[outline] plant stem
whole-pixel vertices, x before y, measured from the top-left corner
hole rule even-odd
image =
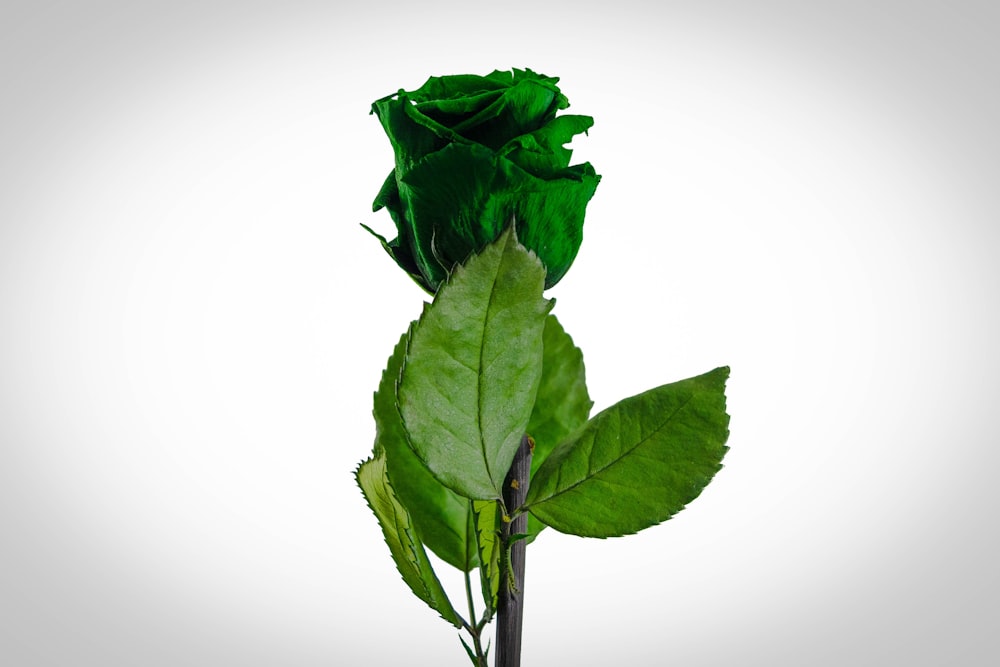
[[[488,667],[486,657],[482,650],[481,635],[481,628],[479,624],[473,626],[466,623],[465,627],[472,637],[477,667]],[[465,572],[465,583],[467,600],[469,611],[469,617],[475,624],[475,611],[472,593],[470,576],[469,572]]]
[[[504,519],[501,523],[501,547],[508,556],[502,556],[500,562],[500,583],[497,602],[496,652],[495,667],[520,667],[526,542],[522,538],[511,543],[512,536],[521,535],[527,532],[527,514],[521,514],[508,521],[507,517],[524,503],[528,491],[533,441],[525,434],[503,484]]]
[[[466,596],[468,607],[470,622],[475,623],[476,616],[471,587],[470,573],[467,570],[464,574]]]

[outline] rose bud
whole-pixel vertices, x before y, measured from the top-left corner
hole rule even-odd
[[[395,224],[398,237],[390,241],[376,234],[391,257],[424,288],[433,294],[454,266],[497,238],[512,221],[520,243],[535,252],[546,268],[546,289],[558,283],[573,262],[581,243],[585,209],[600,179],[589,163],[570,166],[571,150],[564,147],[575,135],[586,132],[594,122],[589,116],[555,114],[570,105],[556,84],[559,79],[516,68],[484,76],[468,75],[433,77],[412,93],[403,90],[374,102],[372,109],[387,133],[395,154],[395,165],[374,201],[373,210],[387,208]]]

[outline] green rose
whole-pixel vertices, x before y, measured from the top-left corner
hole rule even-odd
[[[463,75],[432,77],[414,92],[401,91],[373,103],[372,111],[380,120],[394,149],[395,165],[374,201],[373,210],[388,209],[397,229],[397,238],[390,241],[376,234],[391,257],[428,291],[433,294],[452,268],[498,237],[513,220],[519,241],[537,254],[546,268],[546,289],[556,284],[568,270],[580,247],[586,205],[593,195],[600,178],[589,163],[569,166],[571,151],[564,146],[593,125],[593,118],[576,115],[555,116],[570,105],[557,86],[558,79],[515,68],[511,72],[495,71],[487,76]]]

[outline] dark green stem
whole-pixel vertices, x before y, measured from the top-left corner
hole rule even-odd
[[[503,491],[504,514],[500,529],[501,547],[504,553],[500,561],[500,582],[497,599],[496,655],[495,667],[520,667],[525,565],[525,542],[523,538],[512,542],[512,537],[527,533],[527,514],[523,513],[512,518],[508,515],[523,505],[528,490],[533,442],[526,434],[523,438],[504,482]]]

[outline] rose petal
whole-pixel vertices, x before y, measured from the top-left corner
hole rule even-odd
[[[511,140],[519,136],[536,131],[554,118],[560,103],[558,90],[542,82],[530,80],[519,82],[507,90],[492,104],[473,116],[453,126],[454,130],[465,138],[482,144],[494,150],[498,150]]]
[[[537,176],[547,176],[568,167],[573,152],[563,146],[572,140],[575,135],[586,132],[593,124],[593,117],[578,115],[563,115],[555,118],[543,127],[529,134],[523,135],[508,142],[499,152],[522,168]]]
[[[478,145],[452,144],[424,158],[400,179],[400,193],[405,215],[411,226],[416,263],[429,284],[436,286],[453,266],[496,238],[512,220],[516,220],[518,237],[525,246],[536,252],[548,271],[546,286],[551,287],[565,274],[576,255],[581,241],[585,209],[600,179],[589,164],[558,171],[549,179],[538,178],[512,162]]]
[[[424,284],[423,277],[414,260],[414,249],[409,225],[404,216],[400,199],[396,177],[395,170],[390,173],[373,203],[373,211],[377,211],[384,207],[388,210],[397,230],[397,238],[392,241],[388,241],[365,225],[361,225],[380,240],[384,248],[396,263],[420,283]]]
[[[493,78],[476,75],[450,75],[446,76],[431,77],[419,88],[407,94],[418,103],[430,100],[438,100],[477,95],[486,91],[494,91],[509,87],[510,84],[499,81]]]
[[[546,180],[531,177],[537,187],[524,189],[519,196],[513,199],[518,238],[527,247],[533,250],[547,268],[546,289],[555,285],[567,272],[576,256],[582,241],[586,207],[593,195],[600,180],[590,163],[562,171],[562,177]]]
[[[472,252],[494,240],[503,229],[509,219],[502,219],[495,192],[503,183],[497,183],[500,172],[496,155],[484,147],[473,144],[450,144],[442,150],[427,156],[399,179],[400,193],[406,216],[412,228],[416,262],[428,283],[437,286],[454,264],[464,261]]]

